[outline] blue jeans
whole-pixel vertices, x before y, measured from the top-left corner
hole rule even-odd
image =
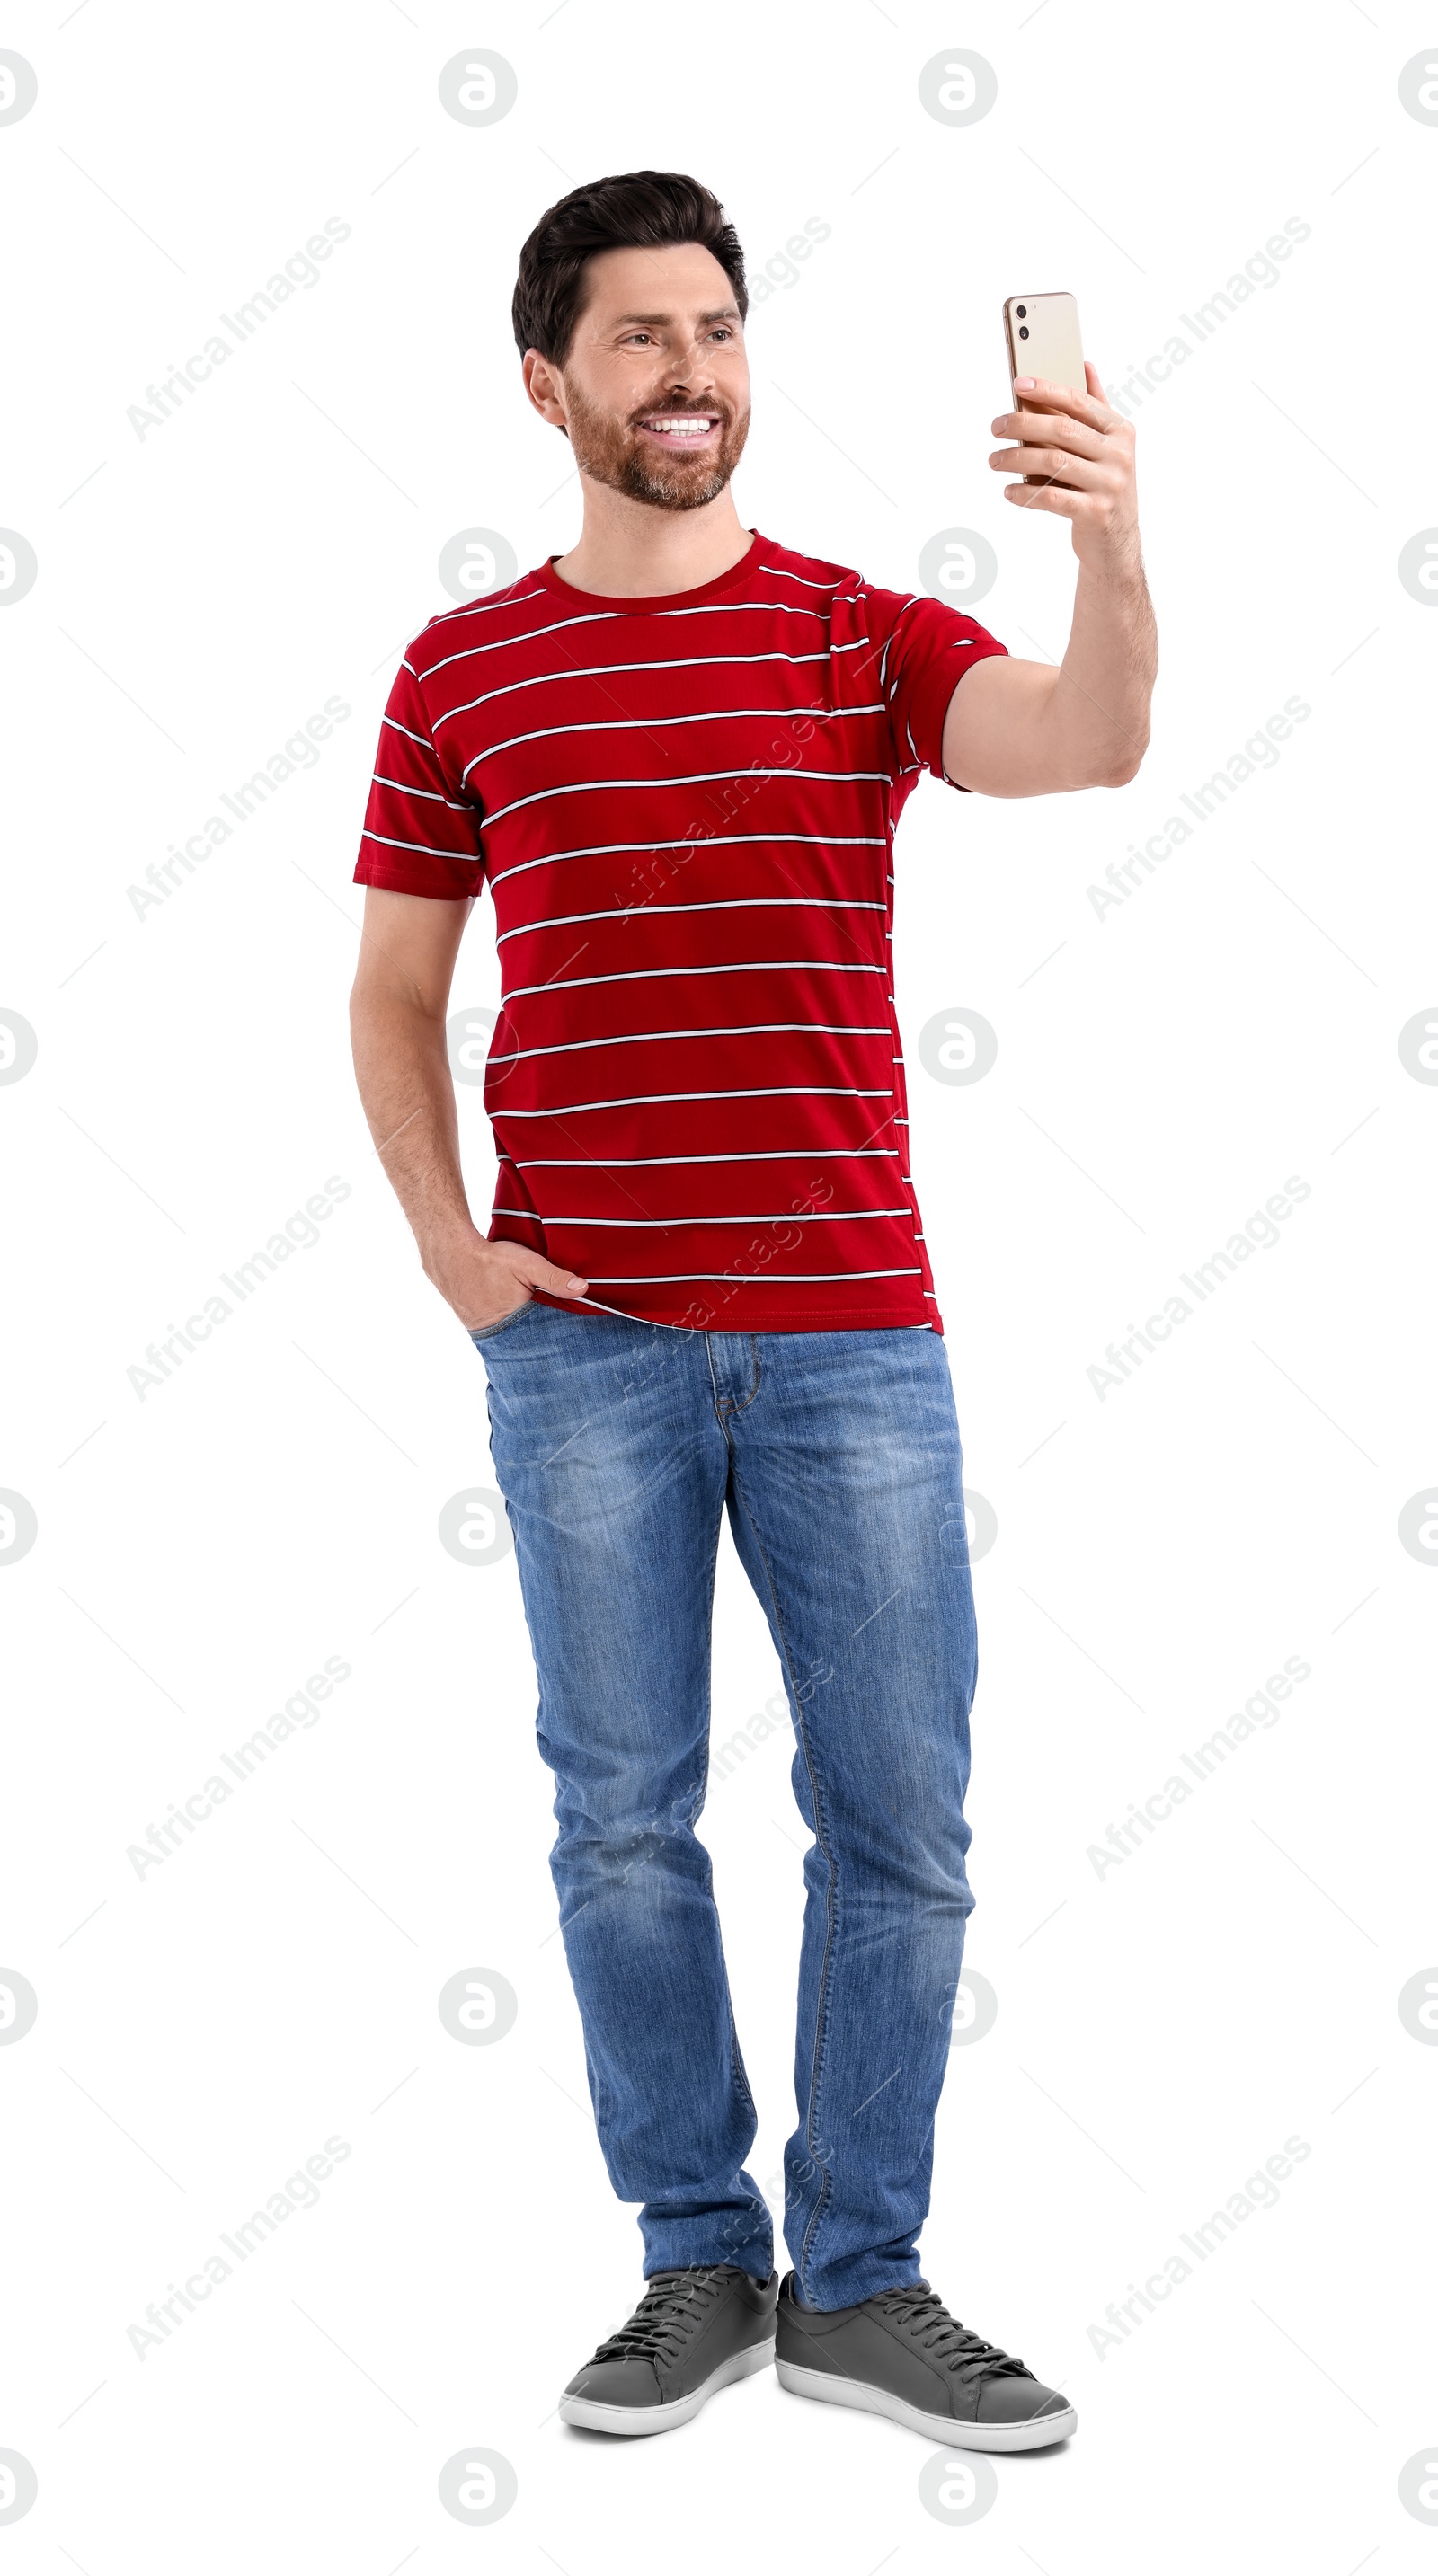
[[[921,2278],[915,2240],[928,2208],[934,2129],[971,1899],[964,1813],[976,1648],[956,1416],[944,1342],[925,1328],[756,1333],[686,1331],[530,1303],[474,1337],[487,1366],[494,1469],[507,1506],[539,1681],[538,1744],[557,1781],[552,1865],[599,2136],[615,2193],[640,2207],[646,2272],[727,2261],[765,2280],[773,2266],[771,2214],[745,2163],[757,2125],[732,2013],[708,1853],[694,1833],[708,1783],[711,1603],[723,1511],[777,1646],[796,1740],[792,1789],[808,1831],[795,2071],[798,2123],[785,2148],[785,2235],[804,2304],[833,2309]]]

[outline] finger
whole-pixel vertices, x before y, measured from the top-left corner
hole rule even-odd
[[[1106,487],[1112,476],[1112,467],[1105,459],[1093,460],[1053,448],[1021,446],[993,452],[988,460],[991,470],[1060,481],[1080,489],[1095,491]]]
[[[588,1293],[588,1281],[567,1268],[556,1265],[520,1245],[505,1245],[504,1250],[513,1256],[509,1265],[515,1278],[531,1289],[539,1288],[559,1297],[583,1296]]]
[[[1015,506],[1052,512],[1074,518],[1084,511],[1089,500],[1086,494],[1053,482],[1032,486],[1022,483],[1005,485],[1002,497]]]
[[[1107,408],[1112,408],[1099,378],[1098,371],[1090,361],[1085,361],[1085,377],[1090,394]]]
[[[1020,377],[1014,379],[1015,395],[1032,395],[1034,408],[1054,411],[1084,422],[1096,429],[1107,429],[1117,424],[1121,417],[1089,392],[1081,392],[1049,380]]]
[[[999,416],[992,424],[992,435],[1020,439],[1041,436],[1065,447],[1072,453],[1096,456],[1104,452],[1106,433],[1084,422],[1035,408]]]

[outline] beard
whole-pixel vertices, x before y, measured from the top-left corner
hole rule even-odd
[[[684,402],[662,406],[651,402],[627,421],[593,404],[572,385],[565,387],[569,415],[566,427],[580,473],[636,501],[676,512],[702,507],[716,499],[728,485],[747,441],[751,413],[734,414],[727,405],[711,402],[701,406]],[[638,421],[662,408],[672,414],[702,409],[720,420],[720,444],[717,454],[690,458],[677,451],[645,450],[639,444]]]

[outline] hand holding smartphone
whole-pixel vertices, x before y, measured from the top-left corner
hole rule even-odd
[[[1077,393],[1086,393],[1087,387],[1076,300],[1069,292],[1045,292],[1009,297],[1004,306],[1004,324],[1014,408],[1022,410],[1014,380],[1025,375],[1066,386]],[[1034,432],[1035,444],[1043,444],[1042,415],[1031,402],[1028,408],[1041,424]],[[1025,484],[1037,485],[1045,478],[1025,476]]]

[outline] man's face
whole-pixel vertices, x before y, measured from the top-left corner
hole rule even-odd
[[[543,417],[567,430],[581,474],[639,501],[672,511],[702,507],[724,491],[744,449],[749,423],[749,384],[741,321],[728,277],[713,255],[696,243],[659,249],[624,248],[597,254],[586,266],[587,298],[562,368],[528,352],[524,362],[526,388]]]

